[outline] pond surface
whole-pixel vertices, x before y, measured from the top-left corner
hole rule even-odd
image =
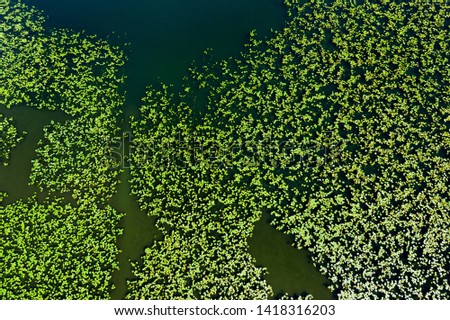
[[[144,94],[146,85],[162,82],[176,84],[180,83],[192,61],[200,58],[205,49],[212,48],[217,58],[225,58],[238,55],[249,36],[249,32],[255,28],[260,35],[267,35],[271,28],[278,29],[284,25],[286,11],[283,5],[283,0],[114,0],[80,0],[72,1],[50,0],[26,0],[25,2],[33,5],[42,10],[48,16],[49,26],[70,28],[76,30],[85,30],[90,34],[96,34],[103,38],[110,36],[113,41],[130,43],[128,55],[129,61],[125,71],[129,78],[128,85],[127,106],[137,109]]]
[[[261,219],[255,225],[253,236],[249,239],[250,253],[256,260],[256,265],[265,267],[269,270],[266,279],[273,289],[274,297],[278,297],[283,293],[287,293],[293,295],[308,293],[313,295],[314,299],[326,300],[333,299],[332,293],[327,287],[328,279],[319,272],[313,265],[307,250],[299,250],[293,246],[293,242],[290,237],[277,230],[270,225],[270,214],[264,213]]]
[[[130,177],[130,171],[127,169],[120,177],[122,182],[119,186],[117,191],[110,204],[117,210],[127,214],[121,222],[124,233],[118,239],[118,246],[122,251],[118,256],[120,269],[115,271],[112,276],[112,281],[115,287],[111,293],[111,299],[122,299],[126,296],[127,286],[126,280],[132,278],[131,261],[140,261],[140,257],[143,253],[144,247],[150,246],[155,239],[160,239],[162,236],[155,225],[156,217],[150,217],[145,213],[141,211],[135,198],[130,195],[130,185],[128,181]]]
[[[79,31],[85,30],[89,34],[96,34],[118,44],[128,43],[127,54],[129,58],[125,71],[128,78],[126,86],[127,94],[124,110],[126,116],[137,114],[141,99],[144,95],[146,86],[163,82],[179,85],[187,70],[194,60],[199,60],[206,49],[211,48],[216,59],[238,56],[243,49],[251,30],[256,29],[259,35],[268,35],[271,29],[281,29],[284,23],[286,11],[281,0],[82,0],[71,1],[51,0],[26,0],[25,2],[43,10],[48,19],[48,27],[69,28]],[[283,291],[291,294],[308,292],[321,299],[331,298],[331,294],[323,284],[327,281],[312,265],[306,252],[293,249],[288,237],[271,227],[266,216],[255,226],[255,234],[249,241],[251,254],[255,257],[257,264],[268,268],[267,280],[276,294]],[[126,293],[126,280],[132,277],[130,261],[138,261],[145,248],[160,236],[154,224],[154,220],[141,211],[135,199],[130,196],[129,173],[127,168],[121,177],[122,182],[111,202],[112,207],[127,214],[121,223],[125,233],[117,240],[121,252],[118,257],[120,270],[113,273],[112,279],[115,288],[111,293],[112,299],[123,299]],[[26,109],[12,114],[17,120],[19,129],[29,131],[28,138],[19,145],[13,154],[11,167],[0,172],[5,181],[0,182],[0,190],[8,184],[12,200],[29,197],[35,190],[27,186],[31,166],[38,140],[42,137],[42,127],[54,117],[57,121],[61,116],[50,112]],[[17,179],[12,185],[10,179]],[[124,131],[129,130],[125,124]]]

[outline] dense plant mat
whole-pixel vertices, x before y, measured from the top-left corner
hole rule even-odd
[[[119,87],[124,80],[119,71],[124,62],[122,51],[95,37],[66,30],[47,30],[44,26],[45,20],[40,12],[17,1],[3,1],[0,8],[0,99],[0,107],[33,108],[64,111],[72,118],[64,123],[53,122],[44,129],[44,138],[39,144],[32,168],[30,183],[37,185],[41,191],[40,195],[25,199],[0,207],[0,299],[107,299],[112,286],[110,273],[119,267],[116,258],[118,251],[116,241],[121,232],[119,222],[123,215],[107,205],[117,183],[118,168],[107,146],[117,134],[117,119],[118,109],[124,102]],[[5,164],[20,138],[13,125],[13,120],[0,116],[0,161]],[[0,203],[6,195],[0,193]],[[60,200],[62,194],[67,196]]]
[[[450,140],[449,7],[425,2],[365,2],[359,5],[313,1],[303,4],[289,0],[290,19],[284,28],[267,41],[258,39],[254,32],[246,51],[241,58],[192,68],[190,78],[179,94],[166,86],[150,89],[141,110],[141,117],[135,121],[136,151],[133,172],[133,193],[139,198],[142,208],[159,217],[158,226],[166,237],[147,250],[142,265],[135,265],[137,280],[130,282],[133,297],[162,298],[259,298],[268,296],[270,291],[261,279],[262,272],[246,262],[246,240],[251,234],[253,224],[265,209],[271,213],[274,226],[295,238],[296,247],[310,250],[315,265],[330,279],[333,292],[339,299],[446,299],[450,298],[449,269],[449,146]],[[233,282],[245,274],[247,283]],[[207,108],[197,107],[207,100]]]
[[[23,137],[21,133],[17,129],[14,125],[13,119],[5,117],[4,115],[0,113],[0,165],[7,166],[9,162],[11,153],[14,148],[19,144]]]

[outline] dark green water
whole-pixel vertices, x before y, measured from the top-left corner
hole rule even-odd
[[[131,264],[130,261],[140,261],[140,257],[143,253],[144,247],[150,245],[156,239],[160,239],[162,236],[155,225],[155,217],[150,217],[145,213],[141,211],[137,202],[130,194],[130,185],[128,181],[130,177],[130,173],[127,169],[121,176],[122,183],[119,186],[117,192],[111,201],[111,205],[120,212],[125,212],[126,216],[121,222],[124,233],[119,237],[118,241],[119,247],[122,251],[118,257],[120,269],[114,272],[112,276],[112,281],[115,287],[111,293],[111,299],[121,299],[125,297],[127,286],[126,280],[132,278]]]
[[[130,43],[126,73],[129,78],[128,85],[127,108],[137,109],[141,99],[144,95],[146,86],[160,81],[175,84],[180,82],[191,62],[199,58],[205,49],[212,48],[219,59],[238,55],[247,39],[250,30],[255,29],[262,35],[268,34],[271,28],[278,29],[282,27],[285,19],[285,9],[282,4],[282,0],[118,0],[80,0],[72,1],[50,0],[26,0],[26,2],[42,9],[49,18],[49,26],[65,27],[77,30],[85,30],[91,34],[96,34],[104,38],[110,36],[114,41]]]
[[[42,110],[37,110],[29,108],[17,107],[8,109],[0,105],[0,112],[7,117],[12,117],[19,132],[26,132],[25,137],[12,152],[10,161],[8,167],[0,166],[0,191],[7,191],[8,197],[4,203],[10,203],[20,199],[26,199],[36,193],[38,193],[38,189],[29,185],[32,163],[32,159],[36,158],[36,150],[39,140],[44,137],[43,128],[52,121],[61,122],[70,118],[65,113],[61,112]]]
[[[247,40],[250,30],[256,29],[259,35],[268,35],[271,29],[281,29],[286,18],[282,0],[97,0],[61,1],[57,0],[28,0],[24,2],[43,10],[48,19],[48,27],[69,28],[79,31],[84,30],[89,34],[96,34],[118,44],[128,43],[127,54],[129,58],[125,71],[128,78],[126,88],[127,92],[126,103],[123,108],[126,116],[137,114],[141,99],[144,95],[146,86],[163,82],[178,85],[193,61],[200,59],[207,48],[212,48],[216,59],[238,56]],[[325,279],[311,264],[307,254],[292,247],[287,237],[270,226],[265,216],[255,227],[254,236],[249,240],[251,253],[259,264],[269,269],[267,279],[276,294],[282,291],[292,294],[308,291],[318,298],[331,298],[331,294],[324,286]],[[122,299],[126,292],[126,280],[132,277],[130,261],[137,261],[145,248],[160,236],[154,225],[154,219],[141,212],[135,199],[130,196],[129,173],[127,168],[121,178],[122,182],[111,202],[112,207],[127,214],[121,223],[125,233],[118,239],[118,246],[122,251],[118,257],[120,270],[113,273],[112,280],[116,288],[110,293],[113,299]],[[18,115],[19,129],[31,131],[28,126],[21,128],[21,123],[34,127],[33,136],[21,144],[13,154],[12,165],[4,177],[11,179],[18,173],[16,186],[6,190],[14,194],[13,199],[27,197],[35,191],[27,185],[32,158],[44,125],[50,118],[45,112],[26,109],[25,115]],[[124,131],[129,130],[125,124]]]
[[[306,293],[312,294],[315,299],[327,300],[333,298],[331,292],[327,287],[328,279],[321,274],[313,265],[306,250],[299,250],[293,247],[293,242],[290,238],[274,228],[270,224],[270,215],[265,213],[255,226],[252,238],[249,239],[250,252],[255,259],[258,266],[264,266],[269,270],[266,279],[273,289],[274,295],[276,297],[283,293],[287,293],[291,295]]]

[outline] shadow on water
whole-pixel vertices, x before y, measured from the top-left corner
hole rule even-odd
[[[256,260],[256,264],[267,268],[268,272],[266,279],[268,283],[272,286],[274,293],[274,298],[285,292],[291,295],[306,293],[312,294],[315,299],[324,300],[333,299],[333,295],[326,285],[329,281],[313,265],[307,250],[299,250],[292,246],[293,243],[290,237],[275,229],[270,223],[270,215],[267,213],[263,213],[262,218],[255,225],[253,235],[249,240],[250,253]]]
[[[9,109],[0,106],[0,112],[7,117],[12,117],[15,125],[19,132],[27,132],[24,138],[12,151],[11,158],[7,167],[0,166],[0,191],[4,191],[8,193],[8,198],[3,202],[6,204],[11,203],[20,199],[26,199],[39,191],[36,187],[29,185],[32,165],[32,160],[36,158],[36,150],[39,142],[44,136],[43,128],[52,121],[62,122],[71,118],[61,111],[38,110],[26,107],[16,107]]]

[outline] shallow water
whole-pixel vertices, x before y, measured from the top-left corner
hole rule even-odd
[[[130,173],[128,169],[120,176],[122,182],[119,186],[117,191],[110,204],[117,210],[121,212],[125,212],[126,216],[122,219],[121,223],[124,233],[118,239],[118,246],[122,251],[118,256],[120,269],[112,273],[112,281],[115,287],[111,293],[111,299],[122,299],[126,296],[127,286],[126,280],[132,278],[131,261],[140,261],[140,257],[143,253],[144,247],[150,246],[155,239],[160,239],[162,236],[155,225],[155,217],[149,217],[146,213],[141,211],[135,198],[130,195],[130,185],[128,181],[130,177]]]
[[[32,165],[32,159],[36,158],[36,154],[35,150],[37,149],[39,140],[44,137],[44,133],[43,128],[52,121],[61,122],[70,118],[62,111],[55,111],[39,110],[23,107],[18,107],[7,109],[3,106],[0,106],[0,112],[7,117],[13,117],[15,125],[19,132],[26,132],[24,138],[12,151],[8,167],[0,166],[0,191],[6,191],[9,197],[4,200],[5,204],[11,203],[20,199],[26,199],[38,192],[38,188],[29,185]]]
[[[129,58],[125,71],[128,78],[126,103],[123,107],[126,116],[137,114],[140,100],[144,95],[146,86],[157,84],[161,81],[178,85],[193,61],[201,59],[204,49],[211,48],[216,59],[238,56],[244,47],[251,30],[256,29],[259,35],[268,35],[271,29],[282,29],[286,15],[281,0],[150,0],[83,0],[71,1],[49,0],[25,0],[43,11],[48,18],[48,27],[69,28],[79,31],[85,30],[89,34],[96,34],[118,44],[128,43],[127,54]],[[299,251],[292,247],[288,238],[268,224],[266,216],[255,227],[254,236],[249,240],[250,252],[259,264],[268,268],[267,280],[276,294],[282,291],[294,294],[306,291],[321,299],[331,298],[331,293],[323,285],[326,280],[312,265],[306,252]],[[130,261],[138,261],[145,248],[160,236],[154,224],[154,220],[141,211],[135,199],[130,196],[129,173],[127,168],[121,177],[122,182],[110,204],[118,210],[127,214],[121,223],[125,233],[117,240],[121,252],[118,257],[120,270],[113,273],[112,282],[116,288],[111,293],[111,299],[123,299],[126,293],[126,280],[132,277]],[[13,155],[12,164],[5,176],[5,169],[0,174],[9,179],[18,174],[17,187],[11,187],[12,199],[27,197],[34,191],[26,186],[33,156],[43,126],[50,118],[44,111],[27,110],[21,119],[18,113],[19,129],[24,130],[21,123],[30,125],[26,129],[32,135],[19,146]],[[125,120],[124,132],[128,130]]]
[[[327,300],[333,298],[331,291],[327,287],[328,279],[319,272],[313,265],[307,250],[299,250],[292,246],[293,242],[290,237],[277,230],[270,225],[270,214],[264,213],[261,219],[255,225],[253,236],[249,239],[250,253],[256,260],[256,265],[265,267],[269,270],[265,280],[273,287],[274,297],[278,297],[283,293],[287,293],[290,295],[302,294],[307,293],[312,294],[315,299]]]

